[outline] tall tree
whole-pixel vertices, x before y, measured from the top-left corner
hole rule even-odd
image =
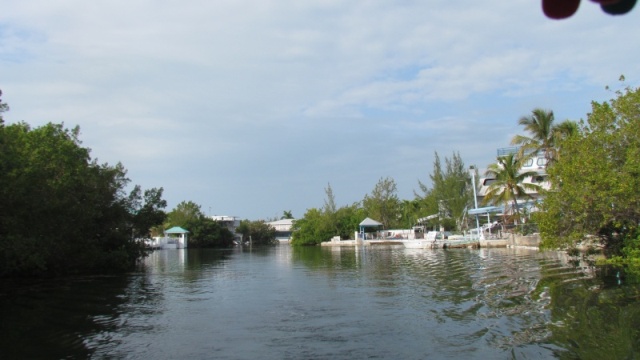
[[[566,120],[560,124],[556,124],[553,111],[535,108],[530,116],[524,116],[519,119],[519,124],[523,126],[528,135],[517,135],[511,140],[512,144],[521,146],[518,156],[523,157],[535,156],[539,152],[543,151],[548,164],[550,164],[556,161],[558,156],[558,141],[562,138],[574,133],[577,129],[576,123],[569,120]]]
[[[364,209],[361,207],[359,201],[350,205],[341,207],[336,211],[335,218],[337,230],[337,234],[343,239],[348,239],[353,238],[354,234],[359,228],[359,223],[365,218]]]
[[[256,221],[242,220],[239,227],[236,230],[236,232],[242,234],[243,240],[245,242],[251,242],[252,245],[267,245],[276,243],[276,229],[272,226],[261,220]]]
[[[483,200],[483,204],[503,204],[505,207],[505,215],[509,204],[517,219],[520,219],[520,211],[518,203],[518,199],[530,199],[531,195],[526,190],[538,192],[542,189],[536,184],[523,182],[525,178],[537,175],[536,171],[521,171],[523,160],[512,153],[505,156],[499,157],[495,163],[489,165],[485,175],[496,180],[490,184]]]
[[[130,202],[124,191],[129,182],[124,167],[120,164],[113,166],[98,163],[90,158],[90,150],[81,146],[79,138],[80,128],[66,129],[63,124],[49,124],[33,129],[26,123],[7,125],[0,124],[0,210],[0,276],[51,275],[71,273],[104,272],[129,269],[145,252],[144,246],[132,236],[131,226],[135,219],[130,209]],[[148,228],[141,221],[138,225],[139,232],[147,232]],[[159,196],[158,203],[163,202]]]
[[[323,210],[327,213],[332,214],[336,212],[337,208],[336,209],[335,197],[330,183],[329,182],[327,186],[325,189],[326,199],[325,197]]]
[[[2,113],[3,113],[9,110],[9,106],[5,103],[1,101],[3,100],[1,99],[2,95],[2,90],[0,90],[0,126],[3,122],[3,120]]]
[[[324,205],[322,210],[323,218],[326,223],[326,227],[332,229],[335,235],[339,232],[338,227],[338,222],[336,216],[336,212],[337,210],[335,202],[335,198],[330,182],[325,190],[326,197],[324,201]]]
[[[227,227],[216,221],[205,216],[201,216],[197,221],[192,223],[189,230],[190,232],[188,239],[189,243],[188,247],[203,248],[225,248],[233,246],[234,235]]]
[[[425,210],[429,211],[422,216],[439,214],[438,222],[448,228],[450,223],[460,231],[463,219],[467,208],[472,200],[471,178],[459,153],[454,152],[451,158],[445,157],[445,168],[443,169],[438,153],[435,152],[432,174],[429,175],[432,183],[432,189],[419,181],[419,186],[424,194],[421,198],[417,193],[416,196],[422,200]]]
[[[402,200],[401,205],[401,218],[399,219],[400,227],[406,229],[410,228],[417,224],[417,220],[425,215],[421,214],[422,205],[420,199],[417,198],[412,200]]]
[[[542,239],[542,245],[548,247],[558,247],[573,246],[576,242],[581,241],[588,235],[598,235],[610,253],[640,258],[640,242],[638,227],[640,223],[640,88],[626,88],[616,92],[617,97],[607,102],[592,102],[592,109],[585,122],[581,122],[578,133],[562,141],[562,156],[549,172],[549,176],[554,188],[546,193],[543,209],[538,218]]]
[[[400,216],[400,201],[397,195],[397,186],[394,179],[388,177],[386,178],[380,178],[370,195],[365,195],[363,202],[363,206],[368,216],[381,222],[386,229],[397,225],[398,220]]]
[[[162,198],[163,188],[154,188],[146,190],[142,193],[140,186],[136,185],[129,195],[129,205],[132,216],[132,235],[135,238],[145,238],[150,236],[150,231],[154,226],[162,225],[166,218],[166,214],[163,210],[167,205],[166,201]]]
[[[294,219],[294,217],[291,210],[286,210],[282,212],[284,213],[283,214],[280,219],[282,220],[287,219]]]
[[[199,222],[201,218],[205,216],[201,209],[201,206],[197,204],[192,201],[181,201],[172,211],[168,213],[167,218],[167,223],[165,224],[165,228],[169,228],[175,226],[179,226],[185,228],[187,231],[192,226]]]
[[[335,235],[335,229],[327,225],[329,225],[322,211],[316,208],[312,208],[307,210],[302,219],[298,219],[294,224],[293,223],[291,245],[298,246],[313,245],[317,245],[324,241],[328,241],[331,237]]]

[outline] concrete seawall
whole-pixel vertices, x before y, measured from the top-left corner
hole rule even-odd
[[[510,238],[511,240],[510,246],[517,247],[522,247],[539,248],[540,243],[541,239],[539,234],[526,235],[512,234]]]
[[[539,234],[528,235],[510,234],[505,238],[492,240],[480,240],[480,248],[503,247],[518,247],[535,248],[539,248],[540,240]]]
[[[478,241],[481,248],[519,247],[534,248],[539,248],[540,240],[539,234],[528,235],[510,234],[506,238],[498,239],[482,240]],[[368,240],[363,242],[362,240],[358,241],[354,240],[339,240],[339,238],[335,238],[330,241],[321,243],[322,246],[351,246],[362,245],[366,246],[375,245],[402,245],[401,241],[391,239],[387,240]]]

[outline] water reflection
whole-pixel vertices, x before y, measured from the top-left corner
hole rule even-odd
[[[47,358],[87,358],[92,354],[95,347],[88,339],[97,334],[108,333],[119,327],[121,323],[119,318],[121,313],[118,309],[124,304],[130,303],[135,304],[135,299],[125,295],[132,284],[127,277],[90,277],[41,282],[3,282],[0,300],[0,352],[2,359]]]
[[[599,267],[553,252],[516,249],[482,249],[418,250],[392,246],[372,248],[294,248],[280,246],[269,248],[238,249],[221,251],[188,249],[154,252],[137,272],[122,276],[77,278],[43,282],[1,282],[0,295],[0,358],[116,358],[327,359],[378,358],[398,359],[449,358],[524,358],[598,359],[637,358],[640,347],[640,286],[636,276],[621,269]]]

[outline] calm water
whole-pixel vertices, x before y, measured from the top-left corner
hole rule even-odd
[[[125,276],[79,278],[24,284],[0,282],[0,358],[227,359],[562,359],[640,359],[640,287],[621,272],[569,262],[559,254],[515,249],[449,250],[411,250],[400,247],[358,248],[291,248],[287,245],[263,249],[222,251],[183,250],[153,252],[139,271]]]

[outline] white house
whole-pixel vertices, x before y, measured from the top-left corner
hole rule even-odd
[[[267,222],[267,224],[275,228],[276,232],[276,240],[282,243],[288,243],[291,239],[293,222],[294,223],[296,219],[282,219],[277,221]]]
[[[532,171],[536,173],[536,175],[525,178],[523,182],[537,184],[543,189],[547,190],[551,187],[546,171],[547,160],[544,155],[544,152],[540,152],[535,156],[531,157],[522,166],[521,171]],[[477,197],[478,203],[481,203],[485,196],[490,186],[496,179],[489,177],[485,177],[481,172],[478,187]],[[537,191],[527,190],[527,193],[533,198],[528,200],[524,199],[519,200],[518,203],[525,207],[529,208],[530,210],[535,211],[535,203],[542,198]],[[518,152],[519,147],[506,147],[497,150],[497,156],[499,157]]]
[[[236,233],[236,229],[240,226],[240,220],[237,216],[216,215],[212,215],[211,219],[219,223],[227,228],[233,234],[237,241],[241,241],[242,234]]]

